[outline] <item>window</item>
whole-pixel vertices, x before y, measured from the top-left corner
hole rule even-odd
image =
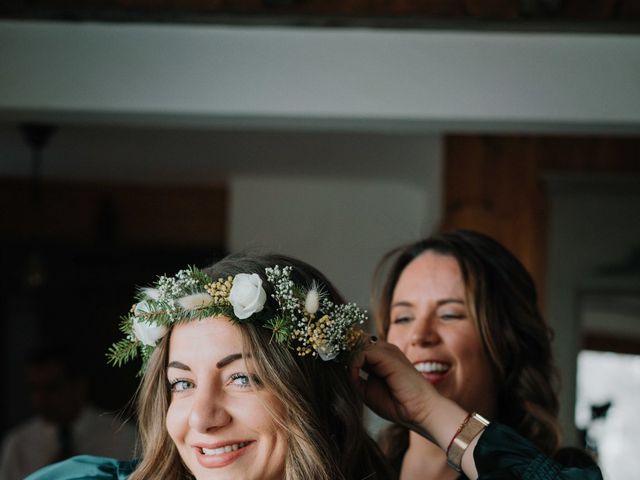
[[[625,480],[636,477],[640,469],[640,458],[638,447],[640,443],[640,417],[638,413],[638,400],[640,396],[640,355],[624,354],[586,350],[582,350],[578,357],[575,425],[586,431],[587,446],[594,449],[606,480]]]

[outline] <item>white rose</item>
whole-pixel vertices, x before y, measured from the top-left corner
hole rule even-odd
[[[155,346],[160,339],[166,334],[168,330],[166,326],[159,325],[152,321],[137,316],[134,317],[132,326],[135,338],[144,344],[144,345]],[[135,306],[134,315],[149,313],[153,310],[147,301],[142,301]]]
[[[233,280],[233,284],[228,297],[229,301],[233,307],[234,315],[239,319],[245,319],[249,317],[253,314],[262,310],[266,301],[266,293],[262,287],[262,281],[259,275],[255,274],[237,274]]]

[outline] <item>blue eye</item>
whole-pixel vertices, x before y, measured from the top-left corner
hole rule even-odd
[[[194,383],[189,380],[181,379],[175,379],[177,380],[172,380],[170,383],[171,391],[174,392],[180,392],[185,391],[189,389],[194,388]]]
[[[242,388],[246,388],[257,387],[261,386],[261,381],[255,376],[250,376],[246,374],[242,373],[234,373],[230,378],[230,383],[235,386]]]
[[[247,375],[244,375],[240,373],[236,373],[231,376],[231,383],[232,383],[241,387],[247,387],[251,385],[251,381]]]
[[[464,317],[464,315],[460,314],[447,313],[439,315],[441,316],[439,317],[444,320],[454,320],[463,319]]]

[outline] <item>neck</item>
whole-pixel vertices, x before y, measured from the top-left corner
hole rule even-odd
[[[450,480],[457,479],[459,474],[449,467],[447,464],[446,454],[435,444],[414,432],[410,432],[409,439],[409,447],[406,452],[403,461],[400,474],[400,480],[407,480],[419,478],[422,480]]]

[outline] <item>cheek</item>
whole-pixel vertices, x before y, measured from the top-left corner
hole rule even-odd
[[[251,412],[249,419],[260,434],[270,437],[275,446],[281,446],[287,443],[287,434],[281,424],[287,425],[286,411],[281,402],[277,401],[275,396],[268,394],[263,402],[259,400],[252,402],[254,405],[247,405],[243,410],[245,417],[247,417],[247,412]]]
[[[404,350],[408,343],[409,337],[409,329],[391,325],[387,333],[387,341],[392,344],[395,345],[402,350]]]
[[[257,429],[266,434],[276,437],[281,434],[281,428],[278,419],[285,424],[287,422],[284,409],[280,403],[275,400],[275,398],[271,398],[264,403],[258,400],[250,403],[254,405],[248,405],[243,410],[245,416],[249,416],[250,420],[255,424]]]
[[[176,404],[172,402],[167,411],[165,424],[168,434],[176,444],[183,437],[187,427],[188,421],[184,413],[184,409],[179,408]]]
[[[470,376],[470,380],[476,380],[482,382],[487,382],[491,379],[487,377],[491,376],[491,369],[489,361],[483,350],[480,339],[475,330],[467,331],[458,335],[451,341],[457,356],[463,367],[465,376]]]

